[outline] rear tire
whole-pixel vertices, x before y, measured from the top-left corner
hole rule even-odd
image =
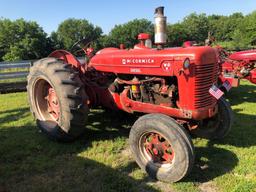
[[[166,182],[176,182],[182,179],[189,173],[193,166],[194,160],[194,151],[193,144],[190,138],[185,129],[181,126],[173,119],[165,115],[159,114],[148,114],[138,119],[133,126],[130,132],[129,141],[132,153],[137,163],[142,169],[148,173],[150,177]]]
[[[38,127],[48,136],[52,139],[59,141],[69,141],[73,140],[79,136],[84,132],[88,114],[87,97],[78,73],[71,65],[65,64],[60,60],[53,58],[46,58],[38,61],[30,68],[30,72],[28,76],[28,86],[27,86],[30,108],[37,122]]]
[[[222,139],[228,135],[231,130],[233,123],[233,112],[229,103],[223,97],[218,100],[218,113],[215,117],[205,120],[203,120],[203,122],[199,124],[199,128],[196,129],[191,131],[192,134],[196,136],[201,138],[212,139]]]

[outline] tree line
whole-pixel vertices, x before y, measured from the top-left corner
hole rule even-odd
[[[27,21],[23,19],[13,20],[0,18],[0,61],[8,61],[34,59],[45,57],[52,51],[58,49],[63,49],[70,50],[73,44],[77,41],[85,38],[85,42],[91,42],[96,50],[109,46],[118,47],[122,43],[125,47],[130,48],[137,43],[137,35],[145,31],[153,36],[154,32],[154,25],[151,21],[144,19],[136,19],[123,24],[117,25],[111,30],[109,34],[104,35],[101,28],[94,25],[85,19],[75,19],[71,18],[64,21],[58,26],[57,30],[48,35],[35,21]],[[241,13],[235,13],[229,16],[199,14],[193,13],[187,16],[180,22],[173,24],[168,24],[167,28],[168,42],[168,46],[181,46],[184,41],[191,40],[203,44],[208,35],[208,32],[211,32],[215,38],[216,43],[228,48],[249,48],[256,45],[256,10],[250,14],[244,15]]]

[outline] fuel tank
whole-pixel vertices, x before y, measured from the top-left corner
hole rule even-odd
[[[106,72],[110,72],[118,74],[127,74],[150,75],[168,76],[173,75],[180,70],[182,70],[184,62],[189,60],[191,64],[199,65],[204,64],[217,63],[216,54],[214,49],[210,47],[202,46],[203,47],[174,48],[170,48],[159,50],[158,49],[140,48],[127,50],[114,48],[106,48],[99,51],[96,54],[90,61],[89,66],[94,68],[98,71]]]
[[[253,61],[255,60],[256,62],[256,50],[248,50],[246,51],[242,51],[234,53],[229,56],[229,59],[236,60],[240,60],[238,61],[244,60]]]

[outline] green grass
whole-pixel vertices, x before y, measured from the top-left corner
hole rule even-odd
[[[132,158],[129,150],[128,141],[129,128],[136,119],[133,115],[122,119],[118,118],[116,114],[97,110],[92,111],[86,134],[73,143],[63,144],[51,141],[39,132],[29,111],[27,103],[26,93],[19,93],[0,95],[0,189],[6,189],[10,191],[102,191],[184,191],[227,191],[239,192],[256,191],[256,87],[244,81],[243,85],[232,90],[228,97],[230,101],[235,114],[235,121],[232,132],[226,139],[220,142],[212,142],[202,139],[194,139],[196,162],[191,174],[181,182],[174,184],[163,183],[152,180],[140,170]]]

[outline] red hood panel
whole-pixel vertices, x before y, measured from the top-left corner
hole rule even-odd
[[[99,51],[91,60],[89,65],[99,71],[108,72],[128,74],[160,75],[164,75],[168,76],[173,74],[175,68],[177,68],[177,63],[180,63],[181,67],[185,59],[189,58],[193,62],[198,64],[203,63],[212,63],[216,62],[216,55],[214,49],[209,47],[190,47],[188,48],[175,48],[159,50],[153,49],[138,49],[122,50],[115,48],[107,48]]]

